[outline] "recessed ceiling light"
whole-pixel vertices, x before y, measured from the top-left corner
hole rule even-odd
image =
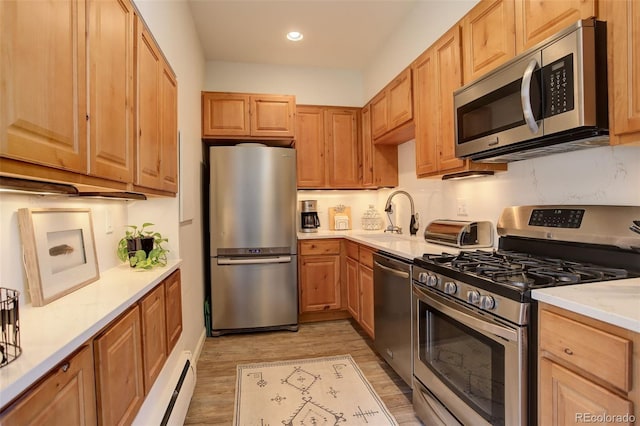
[[[288,33],[287,34],[287,39],[291,40],[292,41],[299,41],[303,39],[303,34],[297,31],[292,31]]]

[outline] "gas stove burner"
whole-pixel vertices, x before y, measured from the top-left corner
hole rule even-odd
[[[529,253],[506,250],[500,250],[488,251],[476,250],[474,251],[464,251],[457,254],[443,253],[435,255],[425,254],[422,259],[429,263],[436,264],[448,269],[503,285],[516,288],[522,291],[534,288],[593,282],[615,279],[625,278],[630,275],[626,270],[601,266],[561,259],[556,257],[536,256]]]

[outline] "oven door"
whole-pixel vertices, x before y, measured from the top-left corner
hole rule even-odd
[[[504,323],[486,313],[468,308],[431,289],[413,283],[414,319],[414,404],[416,411],[426,424],[449,424],[438,412],[452,414],[461,424],[474,425],[526,425],[527,384],[526,379],[527,358],[526,351],[526,328]],[[427,388],[428,392],[421,392],[421,387]]]

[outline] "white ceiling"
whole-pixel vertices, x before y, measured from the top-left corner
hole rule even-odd
[[[206,60],[330,68],[364,70],[388,38],[407,16],[419,0],[189,0],[198,35],[202,44]],[[304,40],[295,43],[285,39],[286,32],[295,30],[304,33]]]

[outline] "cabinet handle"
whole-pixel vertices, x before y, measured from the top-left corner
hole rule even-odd
[[[62,365],[61,370],[66,373],[70,367],[70,363],[68,362],[66,362]]]
[[[573,355],[573,353],[571,349],[567,348],[565,348],[564,351],[567,355]]]

